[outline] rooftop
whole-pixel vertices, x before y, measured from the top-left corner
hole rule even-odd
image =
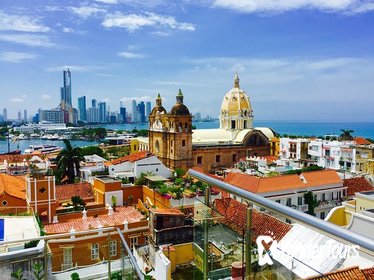
[[[104,176],[96,176],[95,179],[99,180],[105,183],[111,183],[120,182],[120,180],[114,178],[106,175],[102,175]]]
[[[14,197],[25,200],[26,198],[26,186],[24,176],[13,176],[5,174],[0,174],[0,194],[6,193]]]
[[[374,191],[374,189],[372,185],[363,177],[354,177],[356,178],[345,179],[343,183],[343,186],[347,187],[347,190],[348,196],[352,196],[356,194],[355,193],[359,192],[368,191]]]
[[[366,277],[363,271],[357,266],[353,267],[352,267],[332,272],[324,274],[323,276],[317,276],[308,278],[306,279],[315,280],[353,280],[351,279],[357,280],[361,280],[374,279],[374,278],[366,278]]]
[[[146,151],[141,151],[122,157],[111,161],[109,162],[105,162],[106,167],[107,166],[119,164],[129,161],[129,162],[133,162],[149,157],[154,155]]]
[[[132,207],[117,207],[115,212],[111,215],[103,214],[95,216],[91,216],[87,213],[88,217],[86,218],[78,217],[80,218],[72,218],[67,220],[52,224],[45,224],[44,228],[47,234],[64,233],[69,232],[73,227],[77,231],[82,231],[95,228],[99,228],[99,226],[106,227],[116,226],[123,225],[126,220],[128,223],[139,222],[145,218],[136,208]]]
[[[91,185],[88,183],[76,183],[78,184],[57,185],[56,188],[56,197],[60,202],[69,200],[70,201],[72,196],[79,196],[84,199],[92,198],[94,197]]]

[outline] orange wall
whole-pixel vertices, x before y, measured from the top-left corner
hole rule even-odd
[[[99,179],[94,179],[93,188],[96,189],[100,190],[102,192],[107,192],[121,190],[121,183],[120,181],[112,182],[104,182]]]
[[[0,196],[0,207],[26,207],[27,205],[26,200],[24,199],[18,198],[10,195],[5,192],[3,192]],[[7,205],[5,206],[2,204],[4,200],[5,201],[7,202]]]
[[[138,200],[139,199],[143,200],[143,190],[142,186],[129,186],[131,187],[126,187],[122,188],[123,192],[123,200],[124,204],[125,202],[129,203],[129,198],[128,200],[129,195],[133,195],[132,204],[136,204]]]
[[[145,186],[143,186],[143,202],[147,202],[147,197],[156,207],[163,208],[170,208],[170,200],[166,198],[161,196],[161,195],[149,188]]]
[[[48,177],[44,177],[40,179],[37,179],[36,181],[37,193],[37,200],[41,200],[40,201],[44,200],[48,200]],[[35,179],[31,177],[30,179],[31,181],[30,185],[31,187],[31,193],[30,191],[31,196],[31,200],[34,201],[35,199],[34,180]],[[53,180],[50,180],[50,197],[52,200],[53,196],[54,189],[53,186]]]

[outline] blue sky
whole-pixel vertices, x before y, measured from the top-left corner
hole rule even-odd
[[[27,109],[30,116],[39,108],[57,107],[59,100],[59,88],[62,84],[62,70],[68,67],[72,70],[73,98],[75,105],[79,96],[107,101],[112,111],[118,111],[120,99],[127,105],[132,98],[152,102],[159,92],[164,98],[164,105],[168,110],[174,104],[179,87],[184,92],[185,102],[192,113],[200,112],[204,115],[218,116],[221,102],[225,93],[232,88],[235,70],[239,72],[242,87],[250,96],[256,120],[295,120],[374,121],[374,1],[352,0],[188,0],[180,1],[158,0],[101,0],[73,1],[0,0],[0,109],[8,107],[8,117],[15,118],[18,110]]]

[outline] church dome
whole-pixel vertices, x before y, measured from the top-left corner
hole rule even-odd
[[[156,99],[156,105],[152,110],[150,114],[152,116],[159,114],[167,114],[167,113],[166,109],[162,106],[162,100],[160,95],[159,93]]]
[[[178,94],[176,97],[176,103],[172,108],[170,112],[170,115],[190,115],[189,109],[183,103],[183,94],[180,88]]]
[[[252,126],[253,113],[251,104],[249,98],[245,92],[245,91],[240,88],[239,83],[239,78],[236,72],[234,80],[234,88],[227,92],[223,99],[221,107],[221,118],[220,116],[221,124],[221,128],[228,129],[244,129],[251,128]]]

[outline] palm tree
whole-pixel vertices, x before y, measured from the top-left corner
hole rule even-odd
[[[75,147],[73,148],[69,140],[64,139],[65,149],[61,150],[56,159],[57,161],[58,181],[60,181],[67,176],[68,178],[67,183],[74,183],[75,178],[76,174],[79,176],[80,165],[80,161],[84,160],[84,158],[81,154],[80,147]]]
[[[354,131],[353,130],[345,129],[341,129],[341,133],[342,132],[340,136],[341,141],[342,140],[346,140],[349,141],[353,140],[352,132],[353,133]]]

